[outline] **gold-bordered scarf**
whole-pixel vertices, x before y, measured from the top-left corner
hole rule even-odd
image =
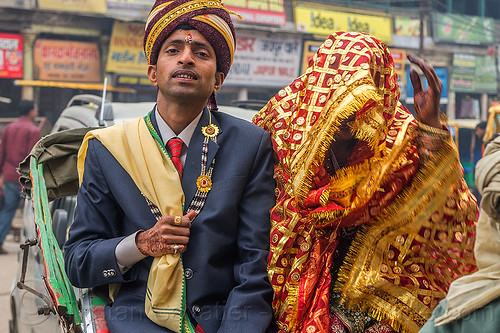
[[[97,138],[115,158],[130,176],[143,195],[158,207],[163,216],[170,215],[183,215],[184,196],[177,170],[167,155],[163,153],[161,146],[152,136],[143,118],[127,120],[122,123],[107,128],[90,131],[85,137],[78,155],[78,168],[80,185],[84,172],[84,163],[88,146],[88,139]],[[185,283],[181,256],[177,254],[168,254],[163,256],[154,258],[148,278],[147,295],[145,302],[145,311],[149,318],[157,324],[176,332],[194,332],[186,312],[186,304]]]
[[[330,36],[318,50],[305,73],[279,92],[254,118],[254,122],[271,133],[276,157],[275,171],[277,202],[271,212],[272,229],[268,273],[274,292],[273,308],[279,329],[283,332],[328,332],[330,289],[341,295],[337,302],[349,309],[361,310],[379,320],[387,320],[396,330],[414,332],[430,317],[432,310],[445,295],[451,281],[475,269],[472,252],[477,206],[464,181],[456,149],[450,137],[443,143],[443,148],[432,155],[425,165],[420,163],[416,140],[418,133],[416,121],[399,102],[399,89],[393,61],[386,46],[371,36],[364,34],[339,32]],[[322,186],[314,180],[323,165],[326,153],[343,123],[353,118],[350,131],[358,141],[346,167],[339,170]],[[340,266],[337,281],[331,281],[333,254],[339,242],[339,228],[361,226],[344,262],[335,264]]]
[[[500,136],[495,139],[487,143],[482,157],[478,162],[475,169],[475,181],[478,191],[482,194],[481,209],[477,226],[477,233],[474,251],[477,262],[478,271],[472,274],[458,279],[452,283],[446,297],[446,309],[443,314],[435,319],[435,327],[451,323],[451,328],[454,321],[463,318],[473,312],[486,306],[500,297],[500,215],[498,209],[498,204],[500,200]],[[482,329],[486,332],[494,330],[488,330],[488,326]]]

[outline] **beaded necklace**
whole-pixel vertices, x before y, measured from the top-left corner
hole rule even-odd
[[[215,157],[212,161],[207,171],[208,144],[210,139],[217,144],[217,137],[219,133],[219,128],[214,124],[212,124],[211,117],[211,113],[209,110],[209,124],[201,129],[204,139],[202,148],[201,165],[201,173],[196,182],[197,186],[197,190],[187,210],[188,212],[194,210],[198,216],[206,202],[206,198],[212,187],[212,181],[211,179],[215,163]],[[153,126],[151,120],[152,111],[143,118],[152,136],[159,144],[164,154],[170,159],[171,158],[159,135]],[[158,220],[161,216],[157,207],[147,198],[146,199],[151,210],[157,219]]]

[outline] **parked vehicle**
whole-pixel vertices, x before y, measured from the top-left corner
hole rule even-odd
[[[74,96],[69,102],[58,118],[53,127],[51,133],[58,132],[63,130],[84,127],[109,126],[120,122],[126,119],[134,118],[147,113],[154,106],[154,102],[128,103],[111,102],[105,104],[104,111],[102,115],[103,124],[99,125],[100,109],[102,100],[99,96],[87,94]]]
[[[26,199],[23,210],[22,239],[26,240],[22,246],[24,250],[18,255],[19,268],[12,285],[10,299],[12,319],[9,323],[10,333],[61,332],[65,331],[60,320],[51,307],[51,294],[44,281],[47,277],[44,266],[44,259],[40,248],[35,240],[39,237],[35,229],[33,206],[31,200]],[[51,133],[69,129],[100,126],[98,121],[102,120],[102,126],[108,126],[119,122],[125,119],[130,119],[144,115],[151,110],[154,104],[153,102],[138,103],[106,103],[103,114],[101,111],[101,97],[93,95],[78,95],[71,99],[67,106],[62,112],[54,125]],[[73,220],[73,216],[76,203],[76,196],[67,196],[54,200],[50,205],[50,214],[52,218],[52,229],[58,245],[62,249],[67,236],[67,232]],[[74,288],[75,293],[78,300],[82,324],[72,328],[71,332],[81,332],[90,333],[95,331],[91,315],[91,305],[88,290]],[[225,112],[240,118],[250,121],[257,111],[233,106],[220,106],[220,111]]]
[[[249,100],[237,100],[232,102],[232,105],[238,107],[259,111],[260,110],[267,104],[267,100],[260,100],[253,99]]]

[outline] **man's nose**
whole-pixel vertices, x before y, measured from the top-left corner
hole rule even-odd
[[[185,47],[180,54],[179,59],[179,63],[193,65],[195,60],[193,51],[192,51],[190,47]]]

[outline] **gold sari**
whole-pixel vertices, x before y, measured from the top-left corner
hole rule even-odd
[[[431,315],[432,310],[445,295],[452,280],[474,271],[473,245],[477,206],[463,179],[463,173],[453,141],[449,135],[443,141],[440,149],[431,153],[425,163],[420,160],[417,143],[419,132],[416,119],[399,103],[399,89],[393,61],[386,46],[371,36],[363,34],[338,32],[327,39],[315,55],[305,73],[279,92],[254,118],[254,122],[271,133],[276,157],[275,171],[277,202],[271,212],[272,227],[268,274],[275,292],[273,305],[278,326],[281,332],[329,332],[330,291],[340,294],[336,302],[350,310],[359,310],[380,321],[384,320],[398,331],[416,332]],[[318,182],[317,177],[323,167],[325,155],[341,126],[352,117],[351,133],[358,140],[347,164],[324,182]],[[339,242],[341,228],[360,227],[343,262],[333,262],[333,254]],[[332,282],[331,265],[338,265],[338,278]]]

